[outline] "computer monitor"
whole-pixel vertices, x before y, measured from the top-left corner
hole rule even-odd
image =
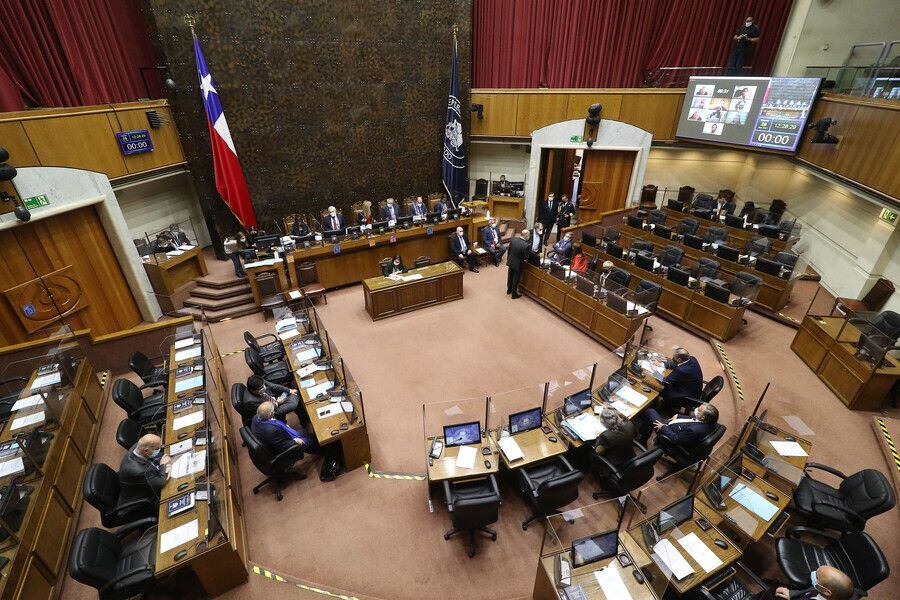
[[[670,266],[665,274],[668,280],[679,285],[686,286],[688,285],[690,276],[689,272],[678,267]]]
[[[338,229],[336,230],[324,230],[322,236],[326,239],[336,239],[344,234],[345,229]]]
[[[315,238],[315,234],[312,233],[304,236],[294,236],[295,243],[300,244],[307,242],[312,242]]]
[[[448,219],[456,219],[460,217],[461,213],[461,209],[459,208],[453,208],[447,211],[447,215]]]
[[[619,371],[611,374],[604,385],[600,389],[600,396],[605,401],[610,401],[611,397],[621,388],[628,385],[628,378]]]
[[[671,199],[667,201],[666,207],[674,211],[684,212],[685,205],[682,201]]]
[[[388,228],[388,220],[383,220],[381,221],[376,221],[372,223],[372,231],[379,232],[385,232]]]
[[[623,251],[622,247],[612,242],[608,242],[606,246],[606,253],[615,258],[621,259],[623,255]]]
[[[643,219],[637,217],[632,215],[626,217],[626,222],[628,226],[633,228],[642,229],[644,223]]]
[[[628,310],[628,303],[625,298],[617,293],[611,291],[607,293],[606,301],[607,299],[607,305],[613,310],[621,314],[626,314]]]
[[[733,262],[738,262],[740,255],[739,249],[724,245],[719,245],[716,251],[716,255],[721,258]]]
[[[428,212],[426,215],[426,223],[435,223],[441,220],[441,212]]]
[[[725,214],[724,224],[727,226],[742,229],[744,228],[744,221],[743,217]]]
[[[405,227],[411,225],[413,221],[413,216],[402,216],[397,219],[397,227]]]
[[[781,272],[782,267],[781,263],[761,257],[757,257],[756,265],[756,269],[761,272],[777,277],[779,277]]]
[[[664,225],[656,225],[653,230],[653,234],[657,236],[668,240],[672,238],[672,228],[668,226]]]
[[[691,212],[696,216],[705,219],[709,220],[713,218],[713,211],[710,209],[697,209]]]
[[[267,235],[263,236],[260,236],[256,238],[255,247],[258,249],[267,249],[272,247],[277,246],[280,239],[280,235]]]
[[[639,268],[652,272],[654,268],[654,258],[652,255],[646,254],[643,252],[639,252],[635,257],[634,264]]]
[[[702,487],[707,496],[716,508],[723,509],[727,507],[724,498],[725,491],[728,485],[733,481],[735,474],[729,465],[720,471],[716,473],[712,480]]]
[[[706,282],[704,289],[704,294],[705,296],[722,303],[727,304],[730,296],[730,291],[726,288],[710,282]]]
[[[616,555],[618,551],[618,529],[614,529],[595,535],[578,539],[572,542],[571,557],[571,564],[573,568],[581,567],[585,565],[597,562]]]
[[[350,226],[345,229],[344,234],[348,236],[352,236],[357,235],[360,233],[360,226]]]
[[[692,234],[684,234],[683,241],[684,245],[695,249],[702,250],[704,242],[703,238]]]
[[[550,275],[556,278],[561,280],[565,280],[567,274],[566,267],[558,263],[551,263],[550,268]]]
[[[694,494],[689,495],[661,509],[656,519],[657,529],[658,533],[662,534],[688,521],[693,517],[694,505]]]
[[[542,422],[542,411],[541,407],[537,407],[509,415],[509,434],[517,434],[532,430],[540,427]]]
[[[479,421],[452,425],[443,427],[445,446],[450,447],[479,443],[481,438]]]
[[[592,247],[596,247],[597,243],[597,239],[594,235],[582,232],[582,244],[587,245]]]
[[[588,278],[579,275],[576,279],[576,289],[581,292],[593,298],[597,291],[597,286],[595,282]]]
[[[591,392],[589,388],[585,388],[566,397],[563,403],[565,407],[567,415],[575,414],[592,405]]]

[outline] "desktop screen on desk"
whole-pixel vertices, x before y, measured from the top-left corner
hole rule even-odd
[[[580,567],[616,555],[618,551],[618,530],[614,529],[609,531],[592,536],[583,538],[573,541],[571,554],[573,567]]]
[[[694,497],[692,493],[681,500],[679,500],[660,510],[658,517],[658,530],[660,534],[672,529],[685,522],[691,519],[693,515]]]
[[[480,441],[480,422],[465,423],[443,427],[444,433],[445,445],[449,447],[465,445],[477,443]]]
[[[542,409],[538,407],[513,414],[509,416],[509,428],[510,434],[515,434],[525,432],[540,427],[542,420]]]

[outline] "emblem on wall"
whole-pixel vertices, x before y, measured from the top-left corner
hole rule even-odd
[[[74,268],[70,265],[25,282],[2,292],[15,309],[15,313],[23,326],[29,334],[41,329],[58,321],[63,317],[87,307],[80,283],[74,277]]]

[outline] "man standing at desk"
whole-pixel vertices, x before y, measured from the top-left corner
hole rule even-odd
[[[485,249],[492,257],[495,266],[499,266],[503,255],[507,249],[502,243],[502,237],[499,230],[497,218],[492,218],[488,226],[483,228],[482,232],[483,238],[483,244]]]
[[[552,229],[557,220],[559,210],[559,206],[552,191],[548,196],[547,200],[542,202],[539,207],[539,216],[538,221],[542,224],[541,246],[545,245]]]
[[[526,255],[529,250],[528,245],[529,230],[523,229],[519,234],[511,240],[507,257],[508,276],[507,279],[507,294],[516,299],[520,297],[518,290]]]
[[[338,231],[344,228],[343,216],[337,214],[336,208],[333,206],[329,206],[327,210],[328,212],[323,223],[323,227],[325,231]]]
[[[120,489],[120,501],[124,502],[133,500],[150,499],[155,502],[159,501],[161,491],[169,476],[169,470],[170,456],[162,454],[162,440],[158,435],[148,434],[141,437],[123,458],[118,472]]]
[[[463,227],[457,227],[455,235],[451,235],[449,240],[450,254],[453,260],[462,267],[464,263],[468,265],[469,270],[476,273],[478,272],[477,263],[477,258],[465,233]]]
[[[662,392],[662,404],[661,408],[665,411],[681,411],[686,408],[686,399],[700,400],[703,386],[703,376],[701,368],[696,358],[691,356],[686,349],[680,347],[675,349],[672,360],[667,361],[666,367],[672,371],[663,380],[664,388]]]
[[[388,198],[385,205],[382,210],[381,215],[382,220],[391,221],[395,221],[402,216],[398,205],[396,205],[393,198]]]
[[[413,216],[415,220],[426,217],[427,213],[427,206],[425,205],[421,196],[418,196],[415,201],[412,205],[411,210],[411,216]]]

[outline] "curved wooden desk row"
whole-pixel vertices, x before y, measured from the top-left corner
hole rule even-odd
[[[729,239],[740,241],[742,246],[755,237],[761,237],[754,230],[742,229],[725,225],[724,222],[702,218],[691,213],[677,211],[664,207],[662,210],[667,213],[668,218],[665,225],[669,226],[676,230],[684,218],[691,218],[697,220],[700,225],[696,235],[703,237],[709,227],[717,227],[725,229],[728,233]],[[780,239],[772,239],[772,249],[775,251],[789,251],[800,238],[790,237],[786,240]]]
[[[618,267],[632,274],[632,290],[640,279],[645,279],[658,284],[663,288],[659,299],[656,314],[671,318],[681,326],[705,338],[711,337],[723,341],[729,340],[740,331],[746,306],[731,306],[706,297],[701,291],[676,284],[661,276],[639,268],[628,262],[611,256],[593,247],[583,246],[584,253],[590,256],[598,256],[600,261],[610,260]]]
[[[612,349],[618,348],[631,338],[649,315],[630,317],[614,310],[601,301],[593,298],[570,285],[552,276],[547,272],[531,264],[526,264],[522,276],[520,287],[525,294],[537,301],[603,344]]]
[[[753,303],[771,312],[777,312],[787,305],[796,280],[777,277],[757,270],[746,264],[741,264],[724,259],[711,252],[697,249],[684,245],[676,239],[668,240],[654,234],[648,230],[642,230],[623,224],[620,229],[622,237],[629,240],[629,244],[636,239],[652,242],[662,248],[669,244],[683,250],[686,256],[694,259],[709,258],[720,263],[720,271],[731,276],[741,272],[750,273],[762,279],[762,285],[756,298]],[[727,245],[732,246],[736,242],[730,241]]]

